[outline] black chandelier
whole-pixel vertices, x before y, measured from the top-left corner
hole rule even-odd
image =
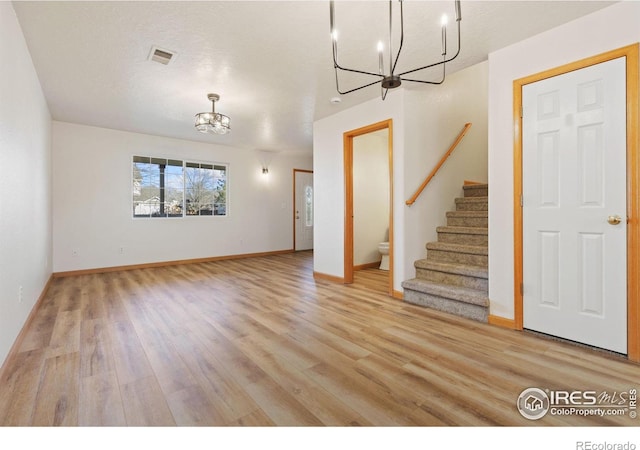
[[[389,0],[389,36],[388,49],[389,57],[388,72],[385,73],[383,57],[383,44],[381,40],[378,44],[379,73],[344,67],[338,63],[337,31],[335,27],[335,12],[334,1],[330,0],[330,28],[332,40],[333,59],[337,92],[343,95],[380,83],[381,87],[381,97],[383,101],[389,89],[393,89],[399,87],[403,81],[437,85],[444,83],[446,72],[446,63],[453,61],[460,53],[461,44],[460,31],[461,13],[460,0],[455,0],[455,11],[457,27],[457,52],[451,57],[447,59],[447,46],[446,15],[442,20],[442,47],[441,60],[413,69],[399,73],[395,72],[404,41],[404,29],[403,0],[398,0],[400,4],[400,27],[399,46],[395,56],[392,50],[393,26],[393,15],[392,0]],[[348,90],[340,90],[338,71],[343,71],[367,75],[377,78],[376,80]],[[437,81],[420,80],[406,77],[407,75],[434,67],[442,65],[442,78]]]

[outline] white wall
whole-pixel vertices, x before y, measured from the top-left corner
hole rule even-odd
[[[384,102],[379,98],[369,101],[314,122],[314,136],[313,141],[315,206],[314,229],[314,271],[338,277],[344,277],[344,184],[343,133],[388,119],[393,119],[393,162],[394,194],[393,205],[402,203],[403,182],[404,138],[404,122],[403,99],[406,91],[398,90],[389,94]],[[402,210],[394,209],[394,233],[395,257],[399,258],[400,264],[396,263],[395,270],[401,277],[404,272],[402,264],[403,221]],[[394,283],[394,289],[400,290],[401,278],[397,274]]]
[[[340,277],[344,275],[344,192],[343,133],[388,118],[393,118],[393,147],[394,289],[400,291],[402,281],[415,276],[414,261],[426,256],[425,243],[436,238],[435,227],[445,223],[445,212],[454,208],[454,198],[462,195],[462,184],[465,179],[481,182],[487,181],[487,114],[488,64],[484,62],[447,77],[445,84],[422,90],[400,90],[389,93],[386,101],[375,99],[320,120],[314,123],[314,169],[316,193],[316,206],[314,271]],[[409,208],[405,203],[457,136],[466,122],[472,122],[473,126],[459,147],[415,204]]]
[[[489,295],[491,302],[491,315],[514,319],[513,276],[514,267],[513,192],[513,80],[631,44],[640,41],[640,2],[619,2],[599,11],[493,53],[489,57],[489,179],[490,189],[489,210]]]
[[[52,268],[51,259],[51,118],[23,35],[10,2],[0,2],[0,61],[4,61],[0,73],[0,166],[2,173],[0,180],[0,366],[4,360],[50,276]],[[22,302],[18,302],[20,287],[22,287]]]
[[[267,177],[262,174],[263,153],[255,151],[86,126],[53,121],[53,238],[53,268],[55,272],[262,252],[293,249],[292,195],[293,183],[293,168],[312,169],[312,155],[285,156],[283,152],[272,157]],[[153,219],[132,218],[131,159],[133,155],[168,157],[177,159],[229,163],[228,184],[228,217],[219,216]]]
[[[487,124],[488,62],[483,62],[448,76],[443,85],[431,86],[426,90],[413,93],[405,97],[405,190],[403,195],[405,200],[410,198],[462,130],[466,123],[473,123],[464,138],[415,203],[411,206],[399,205],[405,211],[405,264],[407,268],[405,279],[415,277],[414,261],[426,257],[425,243],[437,240],[436,227],[446,225],[446,211],[455,210],[455,198],[463,195],[462,187],[465,180],[484,182],[488,180],[487,165]]]
[[[390,208],[389,199],[390,189],[389,174],[388,131],[386,129],[355,137],[353,141],[353,191],[354,225],[354,266],[381,261],[381,256],[378,250],[379,243],[387,241],[389,228],[389,212]]]

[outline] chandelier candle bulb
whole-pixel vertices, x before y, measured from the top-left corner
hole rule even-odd
[[[389,76],[393,76],[394,67],[394,63],[392,47],[393,25],[393,12],[392,1],[389,1],[389,11],[388,15],[389,21],[389,43],[388,41],[389,49]],[[402,29],[404,28],[403,24],[401,19],[401,25]],[[401,8],[402,6],[402,0],[399,1]]]
[[[337,47],[338,31],[335,29],[333,29],[331,33],[332,41],[333,52],[336,58],[337,58]]]
[[[379,57],[379,72],[382,76],[383,72],[383,44],[380,40],[377,45],[377,49]]]
[[[448,20],[446,15],[443,15],[441,20],[442,28],[442,55],[445,56],[447,52],[446,49],[446,30],[447,20]]]
[[[330,3],[330,31],[332,43],[332,48],[334,59],[337,59],[337,43],[338,33],[335,27],[334,10],[334,4],[333,0]]]
[[[330,2],[330,31],[333,39],[335,42],[336,37],[335,32],[334,9],[334,1],[332,0]]]

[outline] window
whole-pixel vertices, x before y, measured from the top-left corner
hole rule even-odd
[[[186,215],[226,215],[226,167],[219,165],[192,163],[188,162],[185,165],[185,189]]]
[[[306,186],[305,191],[305,218],[306,226],[309,227],[313,226],[313,186]]]
[[[221,164],[185,162],[179,160],[134,156],[132,165],[133,203],[133,217],[173,217],[213,215],[225,216],[227,209],[227,165]]]

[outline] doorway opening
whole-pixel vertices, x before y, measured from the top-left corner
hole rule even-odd
[[[345,205],[344,284],[354,283],[354,270],[377,267],[388,272],[387,292],[389,296],[393,296],[393,189],[393,155],[392,120],[390,119],[344,133]]]

